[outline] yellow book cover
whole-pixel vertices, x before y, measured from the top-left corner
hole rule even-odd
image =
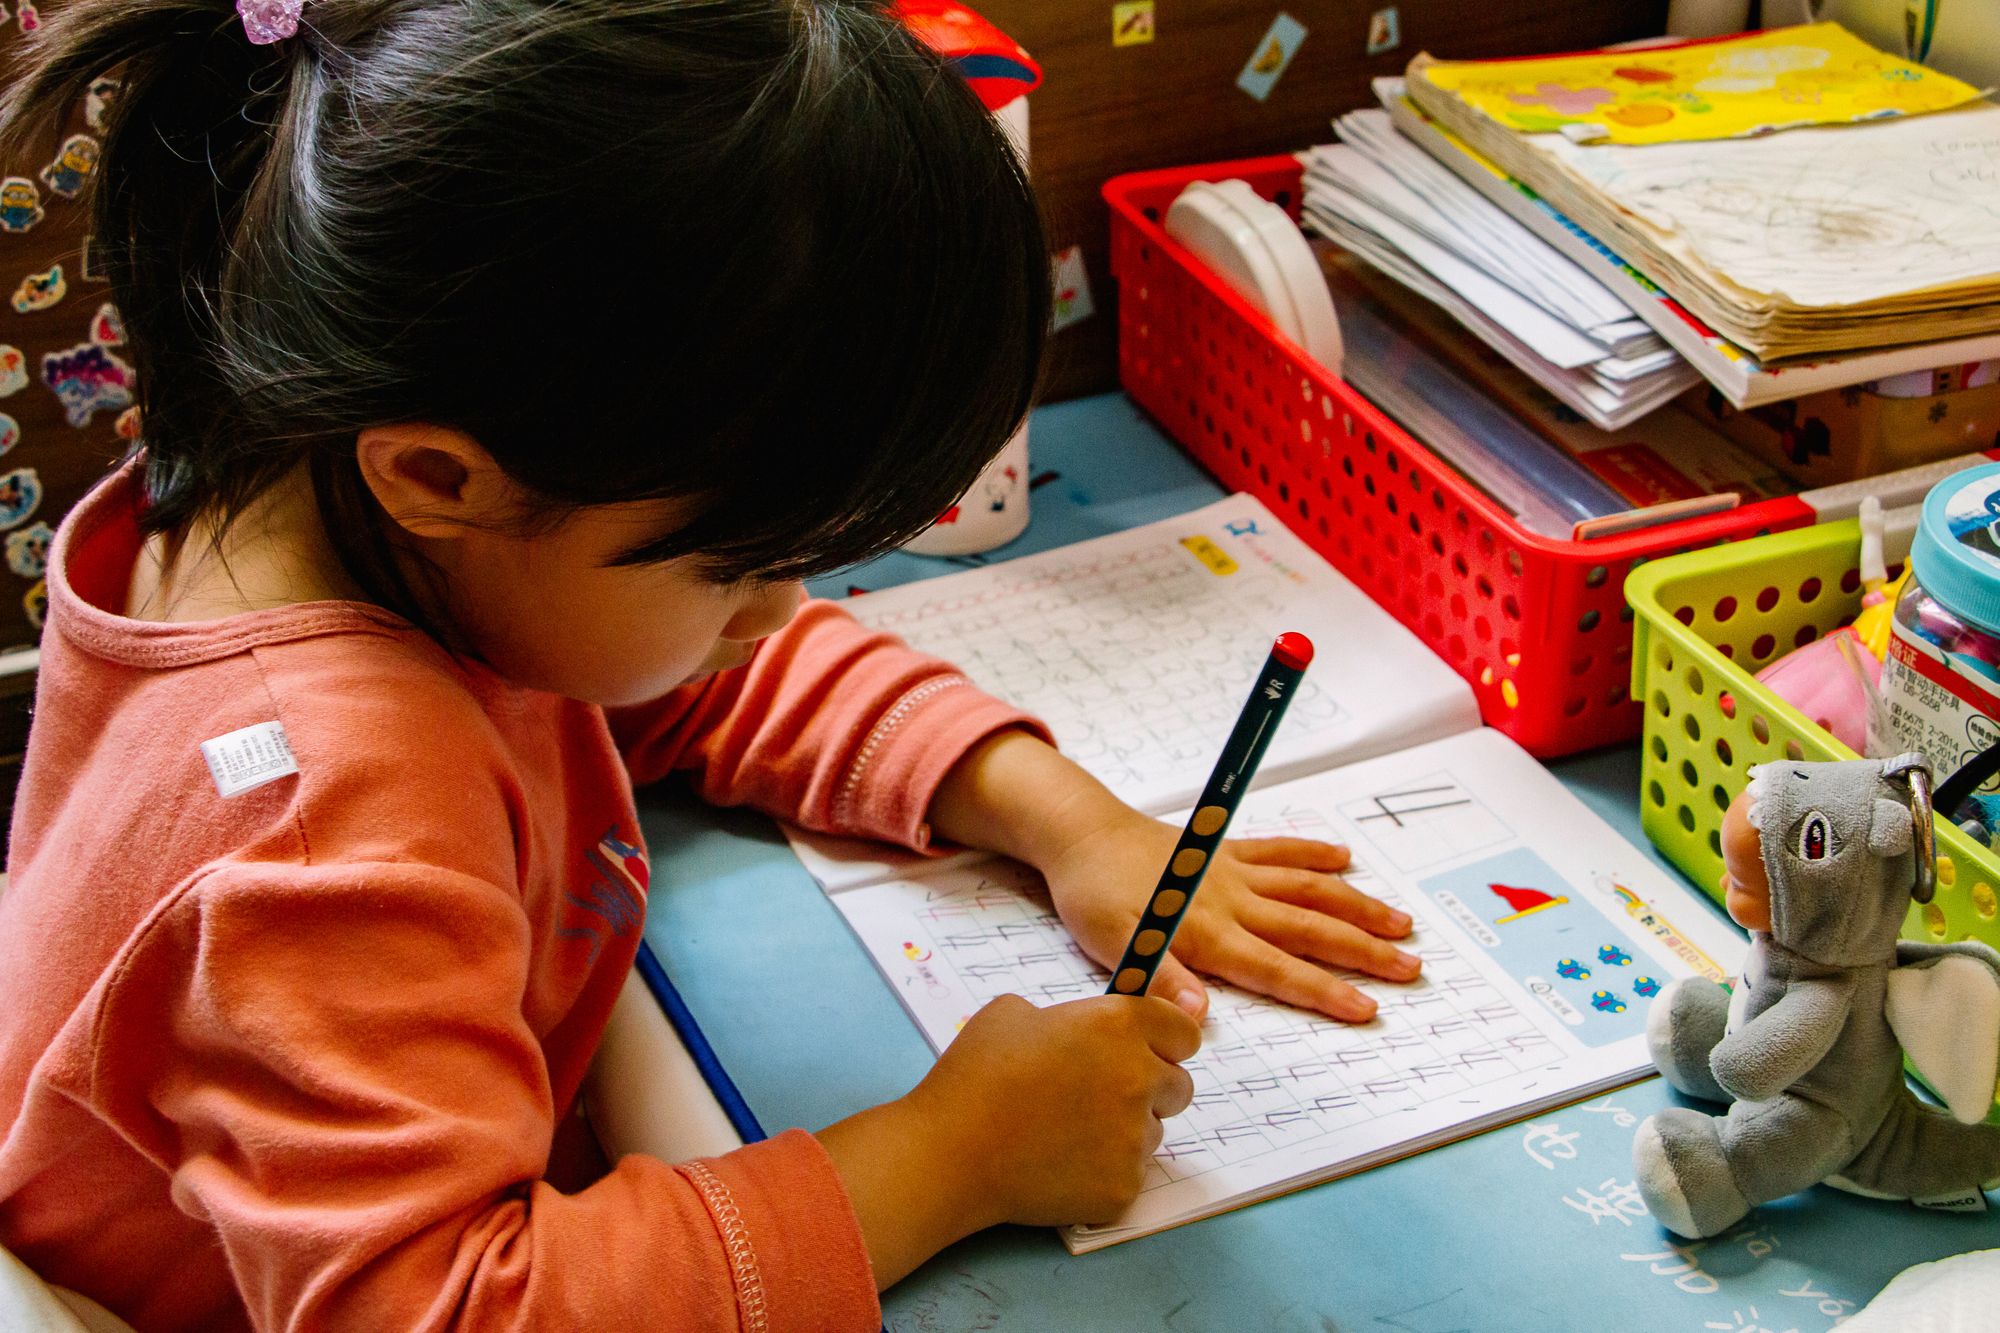
[[[1663,47],[1515,60],[1428,63],[1422,77],[1502,125],[1522,133],[1558,132],[1575,141],[1634,145],[1751,137],[1791,128],[1919,115],[1963,105],[1982,96],[1981,91],[1951,77],[1879,51],[1830,21]]]

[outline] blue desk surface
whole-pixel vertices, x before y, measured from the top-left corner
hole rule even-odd
[[[1905,1266],[2000,1242],[1996,1218],[1925,1215],[1903,1205],[1865,1201],[1822,1188],[1759,1210],[1732,1237],[1688,1247],[1664,1234],[1631,1192],[1630,1148],[1635,1121],[1672,1100],[1657,1077],[1609,1096],[1264,1204],[1081,1257],[1070,1257],[1052,1231],[1001,1227],[948,1249],[884,1297],[887,1325],[896,1330],[1492,1330],[1720,1330],[1817,1333],[1864,1303]],[[768,818],[745,811],[713,811],[671,787],[644,794],[641,811],[656,864],[646,938],[764,1126],[816,1128],[908,1090],[932,1063],[926,1043]],[[1219,489],[1121,395],[1041,408],[1031,431],[1037,486],[1029,531],[995,558],[1025,554],[1184,511],[1218,497]],[[1638,824],[1636,746],[1553,764],[1556,774],[1635,845],[1648,847]],[[826,582],[830,595],[950,572],[955,562],[896,554]]]

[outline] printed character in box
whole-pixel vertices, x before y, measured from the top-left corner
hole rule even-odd
[[[1750,788],[1728,808],[1722,833],[1727,909],[1752,935],[1752,946],[1733,994],[1706,978],[1678,979],[1653,1002],[1647,1025],[1652,1055],[1669,1082],[1686,1095],[1733,1104],[1723,1117],[1672,1107],[1643,1122],[1633,1144],[1638,1187],[1656,1219],[1683,1237],[1710,1237],[1728,1230],[1756,1206],[1823,1182],[1864,1195],[1945,1206],[1978,1206],[1977,1191],[2000,1183],[2000,1126],[1980,1123],[1993,1107],[2000,1064],[2000,955],[1978,943],[1910,944],[1896,938],[1912,898],[1930,901],[1932,848],[1929,773],[1918,756],[1833,763],[1773,763],[1752,770]],[[1904,1053],[1949,1109],[1922,1104],[1904,1082]]]

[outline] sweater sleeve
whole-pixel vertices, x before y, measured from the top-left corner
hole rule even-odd
[[[817,1140],[799,1131],[710,1160],[675,1166],[634,1154],[589,1188],[567,1197],[541,1181],[555,1126],[548,1075],[527,1016],[529,932],[516,897],[469,875],[415,864],[341,864],[319,867],[232,863],[210,871],[161,907],[103,986],[78,1092],[170,1177],[177,1205],[215,1227],[256,1328],[273,1330],[876,1329],[880,1314],[863,1240],[838,1175]]]
[[[1047,740],[1047,727],[1023,712],[985,694],[950,665],[910,649],[892,635],[865,629],[831,601],[807,602],[788,626],[759,645],[751,663],[638,707],[611,711],[610,722],[635,783],[651,782],[677,769],[694,770],[702,796],[717,804],[749,804],[817,831],[867,836],[923,851],[931,838],[925,817],[936,789],[951,767],[976,743],[999,730],[1020,726]]]

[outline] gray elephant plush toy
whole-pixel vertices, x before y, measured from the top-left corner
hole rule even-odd
[[[1728,1230],[1756,1206],[1823,1182],[1864,1195],[1945,1206],[1976,1204],[1975,1191],[2000,1185],[2000,1126],[1980,1123],[1992,1111],[2000,1065],[2000,954],[1976,942],[1917,946],[1896,938],[1912,898],[1930,899],[1929,773],[1918,756],[1836,763],[1774,763],[1751,770],[1752,783],[1727,812],[1722,835],[1727,909],[1753,936],[1745,970],[1732,992],[1702,977],[1677,981],[1651,1005],[1647,1032],[1655,1062],[1672,1085],[1689,1096],[1733,1105],[1721,1117],[1675,1106],[1646,1119],[1634,1140],[1636,1184],[1656,1219],[1682,1237],[1710,1237]],[[1918,1100],[1904,1081],[1904,1052],[1946,1105],[1937,1110]]]

